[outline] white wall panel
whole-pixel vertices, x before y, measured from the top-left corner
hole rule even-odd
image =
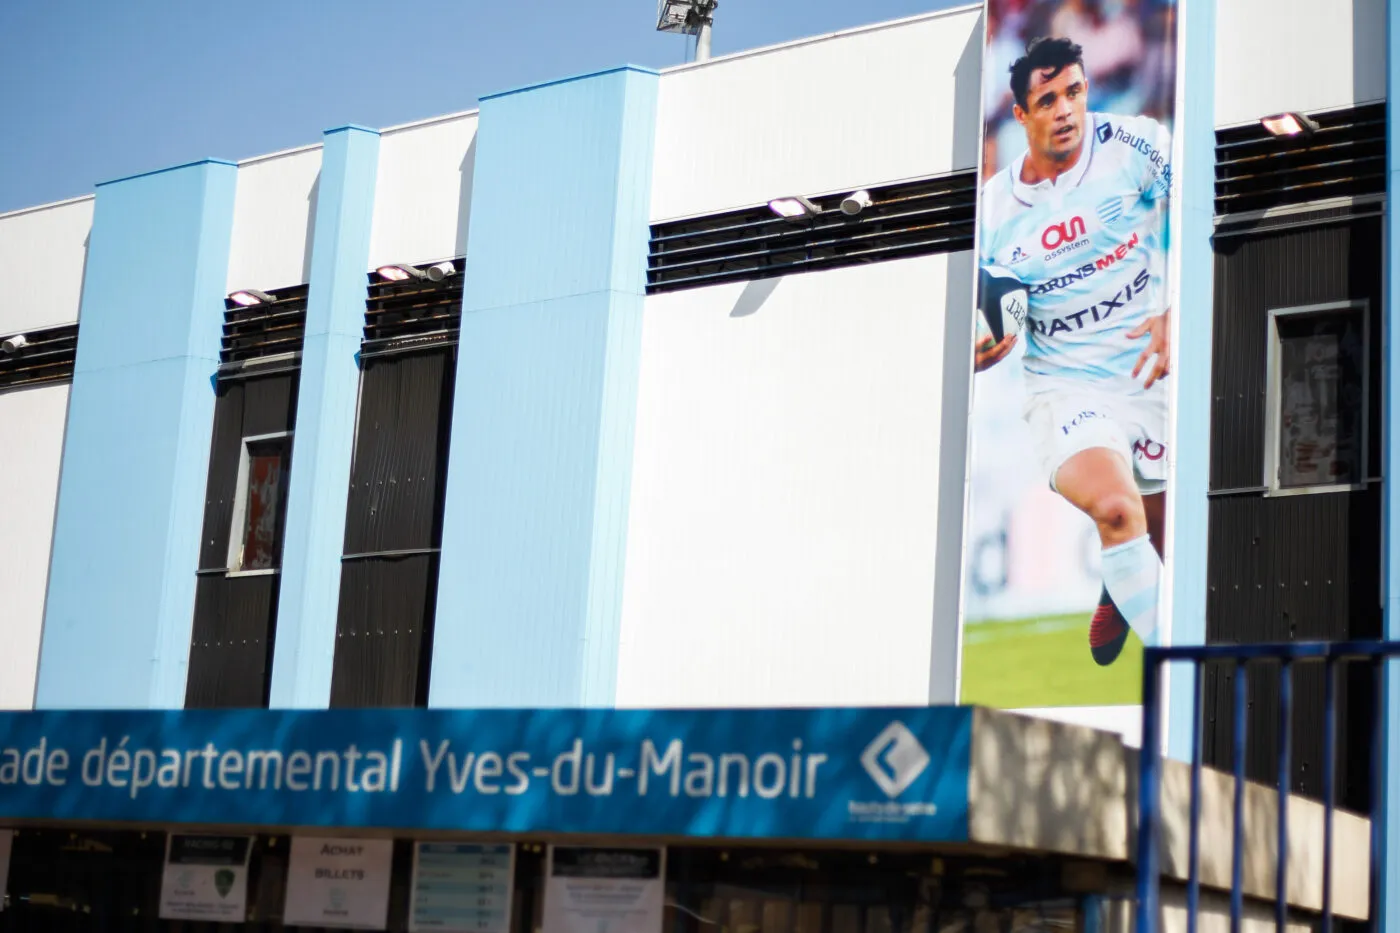
[[[272,289],[309,282],[312,240],[322,149],[318,146],[239,163],[227,287],[230,292],[242,288]]]
[[[963,252],[658,295],[646,298],[617,692],[621,706],[918,704],[953,701],[969,364],[972,258]]]
[[[1222,126],[1251,121],[1275,112],[1330,109],[1385,98],[1385,0],[1221,0],[1217,10],[1216,124]]]
[[[370,252],[370,268],[389,262],[417,262],[465,255],[477,124],[476,112],[384,132],[381,142]]]
[[[814,195],[977,166],[981,40],[980,13],[975,9],[944,13],[724,58],[663,73],[660,82],[652,197],[652,219],[662,220],[763,203],[776,196],[795,193]]]
[[[0,522],[0,709],[32,709],[43,616],[51,541],[69,391],[68,384],[0,392],[0,446],[0,483],[3,487],[6,511]]]
[[[88,197],[0,215],[0,270],[4,270],[5,286],[0,292],[0,335],[72,323],[78,320],[88,239],[92,223],[94,198]]]

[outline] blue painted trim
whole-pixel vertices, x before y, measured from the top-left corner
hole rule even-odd
[[[228,160],[210,158],[183,163],[178,165],[125,176],[107,181],[100,182],[94,187],[100,187],[181,170],[204,165],[219,165],[236,167],[236,163]]]
[[[329,705],[347,500],[352,457],[359,381],[358,354],[362,330],[379,145],[378,131],[343,126],[325,133],[313,242],[306,329],[302,357],[291,467],[270,699],[272,707],[323,708]]]
[[[644,292],[657,75],[625,68],[483,101],[474,183],[446,499],[429,705],[463,707],[610,706],[615,694]]]
[[[515,94],[538,90],[559,85],[618,73],[627,72],[656,76],[660,74],[658,70],[636,65],[628,64],[611,68],[583,73],[520,86],[486,95],[479,98],[482,102]]]
[[[323,136],[349,131],[358,131],[372,134],[376,136],[381,135],[378,129],[358,124],[350,123],[331,128],[324,131]]]
[[[97,192],[83,291],[78,354],[69,406],[36,697],[38,707],[181,707],[184,701],[214,404],[213,376],[217,367],[232,226],[236,172],[231,163],[209,160],[102,185]]]
[[[1387,640],[1400,640],[1400,549],[1394,545],[1400,529],[1400,434],[1394,427],[1400,403],[1400,341],[1396,338],[1400,320],[1400,275],[1394,274],[1400,259],[1400,231],[1396,227],[1395,200],[1400,189],[1400,48],[1400,20],[1394,0],[1386,3],[1387,71],[1387,179],[1384,219],[1386,261],[1382,265],[1384,299],[1383,348],[1383,399],[1384,463],[1382,547],[1385,577],[1384,634]],[[1375,878],[1379,878],[1378,929],[1390,930],[1400,922],[1400,823],[1400,742],[1394,741],[1394,731],[1400,721],[1400,666],[1393,660],[1386,664],[1379,733],[1384,747],[1376,751],[1384,760],[1382,796],[1375,819],[1381,820],[1384,841]]]
[[[1176,236],[1181,252],[1181,271],[1176,310],[1178,335],[1174,380],[1176,384],[1176,487],[1169,494],[1172,566],[1172,642],[1175,646],[1204,644],[1207,585],[1208,510],[1214,257],[1212,244],[1215,167],[1215,42],[1216,0],[1181,0],[1180,36],[1183,54],[1178,58],[1185,77],[1183,100],[1178,103],[1184,147],[1179,176],[1182,204],[1180,231]],[[1191,760],[1192,674],[1187,666],[1175,665],[1169,678],[1167,753],[1178,760]]]

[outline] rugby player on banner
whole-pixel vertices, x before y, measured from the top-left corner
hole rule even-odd
[[[1170,317],[1165,279],[1167,200],[1171,185],[1170,138],[1167,128],[1153,119],[1090,112],[1082,49],[1068,38],[1038,38],[1009,69],[1015,117],[1026,132],[1027,150],[987,182],[981,196],[979,311],[974,368],[980,372],[1002,360],[1023,333],[1026,398],[1022,412],[1032,434],[1037,465],[1053,490],[1095,521],[1101,543],[1104,589],[1088,629],[1094,661],[1104,666],[1118,658],[1131,627],[1150,646],[1156,630],[1162,565],[1168,402],[1164,380],[1170,370]]]

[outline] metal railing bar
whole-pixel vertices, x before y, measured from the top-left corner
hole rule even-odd
[[[1159,693],[1160,666],[1150,655],[1144,660],[1142,678],[1143,715],[1141,735],[1141,765],[1139,771],[1138,830],[1136,856],[1138,876],[1134,929],[1140,933],[1148,933],[1157,929],[1156,913],[1160,889],[1160,876],[1158,841],[1160,821],[1160,776],[1162,759],[1160,709],[1155,700]]]
[[[1202,737],[1204,664],[1196,663],[1193,667],[1193,712],[1190,802],[1190,821],[1188,851],[1187,927],[1188,933],[1196,933],[1200,899],[1199,856],[1201,778],[1202,774]]]
[[[1325,712],[1323,746],[1324,753],[1323,772],[1324,828],[1322,914],[1322,933],[1332,933],[1332,871],[1333,827],[1335,800],[1336,712],[1335,705],[1337,661],[1329,659],[1325,663],[1324,708]]]
[[[1234,800],[1232,842],[1232,888],[1230,898],[1230,933],[1240,933],[1243,908],[1244,826],[1245,776],[1247,729],[1247,661],[1241,658],[1236,661],[1235,672],[1233,716],[1234,720],[1234,752],[1233,756]]]
[[[1291,758],[1292,736],[1291,722],[1292,700],[1292,666],[1289,660],[1280,663],[1279,708],[1280,735],[1278,757],[1277,820],[1277,840],[1278,850],[1276,864],[1275,921],[1277,933],[1285,933],[1287,926],[1288,903],[1287,899],[1288,831],[1288,799],[1291,787]]]

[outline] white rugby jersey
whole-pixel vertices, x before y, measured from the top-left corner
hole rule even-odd
[[[1004,267],[1029,287],[1030,307],[1025,329],[1024,363],[1030,391],[1038,391],[1039,377],[1098,383],[1115,392],[1141,391],[1141,380],[1132,380],[1131,372],[1149,337],[1128,340],[1126,335],[1148,317],[1165,311],[1165,249],[1168,194],[1171,186],[1170,138],[1165,126],[1150,118],[1091,113],[1085,146],[1075,166],[1056,180],[1029,186],[1019,180],[1025,153],[986,183],[981,196],[980,261]]]

